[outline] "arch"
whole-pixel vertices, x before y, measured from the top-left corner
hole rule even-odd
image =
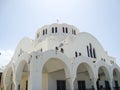
[[[113,64],[111,67],[111,74],[113,79],[113,72],[115,68],[120,74],[120,68],[117,64]]]
[[[119,78],[120,74],[120,69],[118,65],[114,64],[114,66],[113,64],[111,68],[112,78],[112,84],[114,89],[117,90],[120,88],[120,76]]]
[[[98,78],[96,83],[97,85],[97,89],[100,90],[100,88],[103,88],[107,90],[111,90],[112,87],[111,82],[111,77],[110,68],[107,63],[106,63],[103,61],[98,61],[96,64],[96,70],[97,74],[96,72]]]
[[[26,61],[27,60],[22,60],[18,63],[20,64],[17,66],[15,74],[17,76],[15,76],[17,80],[20,80],[21,78],[22,72],[24,68],[25,65],[28,65]]]
[[[94,71],[96,71],[94,69],[94,65],[91,60],[85,57],[81,56],[79,59],[79,57],[75,59],[77,60],[74,60],[73,64],[73,68],[75,76],[73,77],[75,77],[74,80],[74,85],[75,89],[80,89],[80,90],[87,89],[91,89],[94,84],[93,82],[95,77],[96,78]],[[81,88],[79,86],[79,85],[83,85],[79,83],[84,83],[84,85],[87,87]]]
[[[66,56],[58,51],[57,50],[57,55],[55,50],[50,50],[48,51],[47,51],[43,53],[43,57],[44,57],[45,54],[45,58],[41,58],[43,59],[39,61],[41,62],[39,62],[41,65],[41,70],[39,71],[42,71],[44,66],[46,62],[52,58],[57,59],[62,62],[63,62],[66,69],[65,71],[66,73],[66,78],[68,74],[69,76],[71,72],[71,68],[70,70],[71,66],[70,68],[71,64],[70,59]]]
[[[89,58],[81,56],[81,57],[76,58],[73,63],[73,67],[74,71],[72,72],[76,73],[77,71],[77,69],[79,65],[84,63],[85,65],[86,63],[87,68],[90,70],[89,73],[92,79],[94,76],[96,79],[96,75],[95,72],[92,71],[95,71],[95,68],[93,63]],[[76,74],[75,75],[76,77]]]
[[[12,66],[9,66],[6,70],[6,72],[4,78],[4,85],[5,89],[9,90],[13,90],[14,86],[14,81],[13,80],[14,76],[12,75],[14,75],[13,71]]]
[[[61,86],[57,85],[60,83],[58,82],[63,83],[63,82],[65,83],[69,83],[65,80],[71,76],[70,73],[70,63],[66,60],[69,60],[63,55],[59,53],[61,52],[56,53],[58,54],[56,56],[55,53],[51,53],[50,51],[48,56],[48,52],[45,52],[47,53],[43,53],[49,57],[46,57],[44,60],[40,60],[42,64],[41,63],[42,73],[41,71],[42,75],[42,88],[44,89],[48,88],[52,90],[54,89],[56,90],[56,84],[58,88]],[[65,88],[70,89],[68,84],[63,84],[67,86],[62,87]],[[62,90],[61,88],[60,90]],[[51,82],[53,83],[50,83]]]
[[[26,60],[21,60],[21,62],[19,62],[19,64],[16,70],[15,77],[15,79],[18,85],[17,84],[18,89],[28,90],[28,81],[29,73],[28,62],[27,64]]]
[[[96,62],[96,74],[98,74],[100,68],[102,68],[106,76],[107,76],[107,79],[111,80],[111,73],[110,73],[110,69],[109,69],[110,67],[107,65],[108,64],[102,61],[98,61]],[[97,75],[97,76],[99,76]],[[98,78],[98,77],[97,78]]]

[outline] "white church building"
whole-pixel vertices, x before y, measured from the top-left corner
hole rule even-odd
[[[26,37],[21,40],[16,48],[14,54],[9,63],[5,68],[1,76],[0,87],[1,90],[120,90],[120,68],[116,63],[114,58],[108,55],[99,42],[95,37],[88,33],[84,32],[80,32],[80,30],[74,26],[63,23],[64,24],[57,23],[55,23],[50,25],[46,25],[37,30],[35,39],[33,40],[29,38]]]

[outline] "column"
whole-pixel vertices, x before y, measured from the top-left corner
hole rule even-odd
[[[92,80],[94,88],[94,90],[97,90],[97,84],[96,86],[97,78],[93,78]]]
[[[70,90],[74,90],[74,79],[75,78],[71,77],[66,79],[68,82],[70,86]]]
[[[112,80],[109,80],[111,90],[113,90]]]
[[[14,86],[14,90],[18,90],[19,83],[17,82],[16,81],[14,85],[16,86]]]

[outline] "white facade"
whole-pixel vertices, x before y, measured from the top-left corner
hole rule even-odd
[[[66,24],[62,24],[54,23],[56,24],[46,25],[41,28],[36,32],[36,36],[35,40],[34,40],[27,38],[23,38],[18,45],[15,51],[14,55],[9,63],[3,72],[1,87],[1,90],[103,90],[102,87],[105,90],[119,90],[120,82],[120,69],[118,65],[116,63],[114,58],[108,55],[96,38],[89,34],[90,33],[83,32],[79,32],[79,30],[75,27],[71,25]]]

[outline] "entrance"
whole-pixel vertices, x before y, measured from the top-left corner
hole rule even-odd
[[[57,80],[57,90],[66,90],[66,81],[64,80]]]
[[[78,81],[78,90],[86,90],[85,81]]]
[[[106,90],[111,90],[110,85],[108,81],[105,81],[105,86]]]

